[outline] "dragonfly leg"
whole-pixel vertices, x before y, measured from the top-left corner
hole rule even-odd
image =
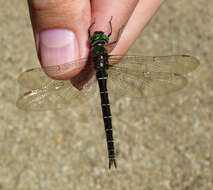
[[[108,37],[110,37],[112,33],[112,20],[113,16],[111,16],[111,18],[109,22],[110,28],[110,34],[109,32]]]
[[[105,45],[112,45],[117,43],[120,37],[122,31],[124,27],[123,25],[119,30],[118,33],[116,40],[111,42]]]
[[[94,18],[94,22],[89,26],[88,31],[89,39],[91,36],[91,29],[95,23],[95,19]]]

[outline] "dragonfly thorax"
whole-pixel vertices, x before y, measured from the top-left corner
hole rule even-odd
[[[102,71],[108,69],[108,56],[109,58],[106,48],[103,46],[105,45],[98,45],[94,46],[91,50],[91,55],[92,61],[94,65],[95,70],[98,71]]]

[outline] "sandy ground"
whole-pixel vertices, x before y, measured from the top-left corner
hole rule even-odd
[[[17,84],[16,80],[20,72],[38,65],[26,2],[14,0],[6,1],[0,0],[0,62],[1,66],[0,81],[0,190],[7,190],[52,190],[73,189],[77,190],[100,189],[125,190],[130,189],[143,190],[209,190],[213,188],[213,113],[213,52],[213,1],[209,0],[179,1],[172,0],[166,1],[132,48],[129,54],[151,55],[190,54],[196,56],[201,62],[200,67],[194,72],[188,75],[189,85],[181,91],[171,95],[149,100],[137,101],[124,96],[116,101],[112,101],[113,123],[115,131],[116,145],[118,152],[118,169],[108,171],[108,164],[103,123],[102,119],[93,106],[97,104],[97,98],[92,98],[91,103],[61,111],[37,112],[25,112],[17,109],[15,105],[17,90]]]

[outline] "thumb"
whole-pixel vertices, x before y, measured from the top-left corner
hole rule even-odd
[[[84,66],[83,62],[75,63],[71,64],[72,61],[80,58],[87,57],[89,50],[87,46],[88,36],[88,28],[90,24],[91,13],[90,9],[90,5],[89,1],[75,0],[28,0],[29,7],[37,51],[40,62],[45,71],[50,77],[58,79],[64,79],[69,78],[76,75],[81,71]],[[57,73],[55,69],[53,68],[57,68]],[[66,62],[68,64],[65,66]],[[52,68],[54,69],[47,69]]]

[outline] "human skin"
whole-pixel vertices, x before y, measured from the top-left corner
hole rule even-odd
[[[56,79],[68,79],[77,76],[85,66],[86,62],[82,63],[80,62],[63,67],[64,63],[69,63],[74,60],[88,57],[89,49],[88,28],[95,19],[95,25],[91,30],[91,34],[95,31],[103,31],[107,34],[110,32],[109,21],[112,15],[113,17],[112,22],[113,32],[110,37],[110,41],[115,40],[119,29],[125,24],[125,28],[122,30],[122,34],[117,44],[110,54],[116,54],[123,55],[126,53],[163,2],[163,0],[120,0],[118,1],[112,0],[35,0],[28,0],[29,7],[38,56],[40,63],[44,69],[52,66],[61,65],[64,70],[60,73],[51,72],[45,71],[49,76]]]

